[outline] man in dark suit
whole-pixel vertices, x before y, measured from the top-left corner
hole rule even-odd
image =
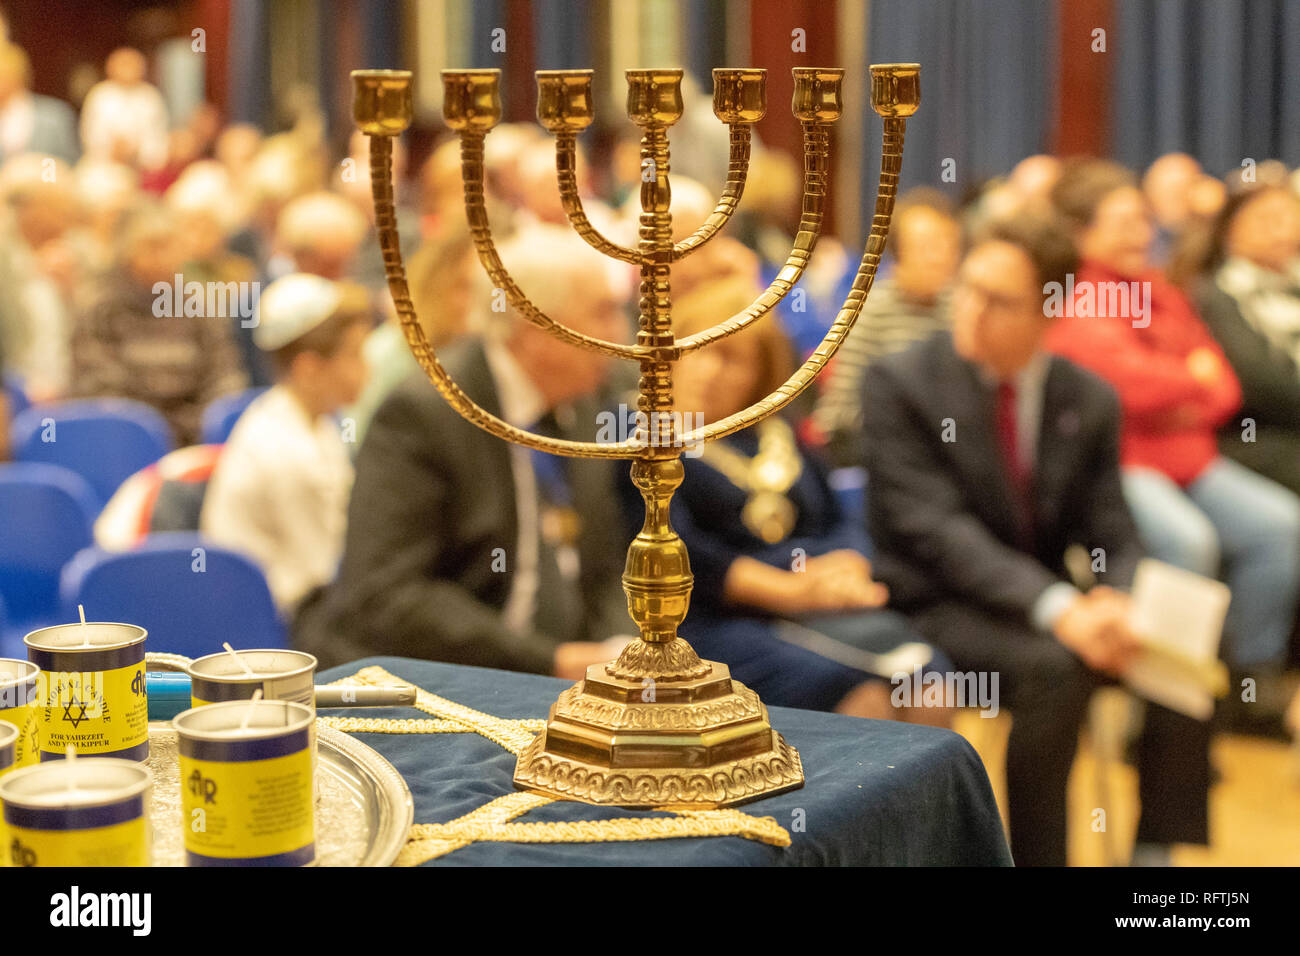
[[[344,553],[336,581],[298,614],[294,644],[316,655],[324,666],[374,654],[390,654],[580,678],[588,665],[617,657],[621,636],[634,632],[619,581],[627,542],[621,537],[614,462],[556,457],[510,445],[463,420],[419,370],[397,387],[375,413],[358,456]],[[600,409],[596,395],[608,372],[606,357],[578,350],[511,316],[502,314],[481,340],[472,338],[446,350],[442,363],[471,398],[511,424],[560,437],[592,440]],[[583,269],[565,230],[533,230],[502,250],[520,284],[547,313],[584,333],[622,339],[622,316],[604,271]]]
[[[1119,402],[1109,386],[1075,365],[1042,352],[1041,341],[1052,320],[1043,295],[1074,268],[1075,256],[1067,235],[1051,223],[1028,220],[996,227],[966,255],[953,303],[953,330],[870,366],[864,390],[870,529],[877,546],[876,576],[890,587],[894,601],[962,670],[995,671],[1014,718],[1006,762],[1012,853],[1021,865],[1066,864],[1066,785],[1088,699],[1098,683],[1122,674],[1137,651],[1125,592],[1142,551],[1121,491],[1118,463]],[[1208,727],[1151,703],[1138,753],[1142,808],[1135,861],[1167,860],[1172,842],[1207,842]],[[1067,569],[1067,554],[1081,555],[1098,585],[1083,592],[1085,574]]]

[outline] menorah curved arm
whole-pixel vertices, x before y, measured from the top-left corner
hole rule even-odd
[[[766,314],[780,302],[800,280],[815,248],[821,232],[828,178],[830,125],[818,122],[804,122],[805,177],[801,218],[797,235],[785,265],[761,295],[745,310],[712,327],[682,339],[676,343],[680,354],[685,354],[740,331]]]
[[[784,384],[764,398],[743,410],[709,425],[695,429],[683,436],[682,441],[686,447],[720,438],[750,426],[788,405],[816,378],[833,357],[854,324],[872,286],[888,233],[897,191],[906,121],[904,117],[885,117],[881,171],[874,216],[865,251],[850,292],[828,332],[816,350]]]
[[[425,334],[411,301],[397,229],[391,175],[392,137],[373,134],[370,138],[371,181],[376,226],[390,292],[407,342],[418,363],[449,404],[466,420],[495,436],[510,442],[554,454],[571,457],[622,459],[638,457],[643,450],[642,444],[634,440],[615,443],[581,442],[541,436],[509,424],[478,405],[456,384],[439,361]]]
[[[563,129],[556,132],[556,168],[561,200],[568,219],[576,232],[592,247],[606,256],[639,266],[643,259],[642,254],[637,250],[622,246],[608,239],[596,229],[586,216],[578,190],[576,175],[576,134],[571,130]]]
[[[497,252],[489,224],[484,195],[484,130],[466,129],[460,135],[465,208],[469,227],[480,261],[495,286],[504,290],[511,304],[528,321],[573,345],[625,359],[640,360],[650,351],[642,346],[617,343],[579,333],[545,315],[531,303],[508,273]]]
[[[701,226],[689,237],[674,245],[671,261],[679,261],[712,238],[728,222],[742,198],[746,182],[750,156],[751,126],[744,123],[731,123],[730,128],[730,146],[728,175],[721,197],[713,212]]]

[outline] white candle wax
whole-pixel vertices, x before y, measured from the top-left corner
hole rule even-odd
[[[15,805],[56,808],[71,808],[95,806],[126,799],[142,791],[151,778],[147,768],[135,762],[112,758],[78,759],[42,763],[14,772],[0,780],[0,788],[4,793],[4,798]]]
[[[107,803],[125,794],[125,788],[117,787],[86,787],[79,785],[75,790],[65,789],[33,794],[25,794],[20,798],[22,805],[46,807],[72,807]]]

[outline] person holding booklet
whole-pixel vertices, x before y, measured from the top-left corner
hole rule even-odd
[[[1013,723],[1006,757],[1011,852],[1018,865],[1066,865],[1066,786],[1092,690],[1125,674],[1140,651],[1127,589],[1143,550],[1123,496],[1119,467],[1119,402],[1113,390],[1093,375],[1043,349],[1053,319],[1044,311],[1044,288],[1071,273],[1077,260],[1068,235],[1055,223],[1027,218],[994,226],[964,258],[953,300],[953,329],[869,366],[864,389],[869,528],[877,547],[876,570],[900,609],[962,669],[999,672],[1002,705],[1010,710]],[[1208,842],[1209,725],[1151,703],[1137,751],[1141,806],[1134,863],[1168,862],[1171,844]],[[1074,584],[1065,556],[1081,547],[1099,583],[1085,592]]]

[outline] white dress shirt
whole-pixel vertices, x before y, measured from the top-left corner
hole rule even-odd
[[[159,169],[166,163],[168,150],[168,118],[165,103],[158,89],[146,82],[130,85],[104,80],[92,86],[83,103],[81,118],[82,149],[87,157],[106,160],[116,159],[113,151],[119,139],[131,143],[135,149],[134,155],[127,158],[127,162],[146,170]]]
[[[528,629],[534,615],[539,583],[540,544],[537,482],[529,449],[513,443],[509,445],[515,495],[518,536],[509,592],[502,616],[509,629],[522,633]],[[532,427],[548,411],[544,398],[504,344],[490,338],[484,341],[484,351],[500,404],[502,418],[508,423],[520,428]]]
[[[344,544],[347,508],[353,480],[353,466],[336,420],[326,414],[313,419],[286,386],[276,385],[254,401],[239,418],[216,465],[204,499],[199,529],[215,543],[242,552],[256,561],[263,570],[278,608],[289,614],[309,591],[334,579]]]

